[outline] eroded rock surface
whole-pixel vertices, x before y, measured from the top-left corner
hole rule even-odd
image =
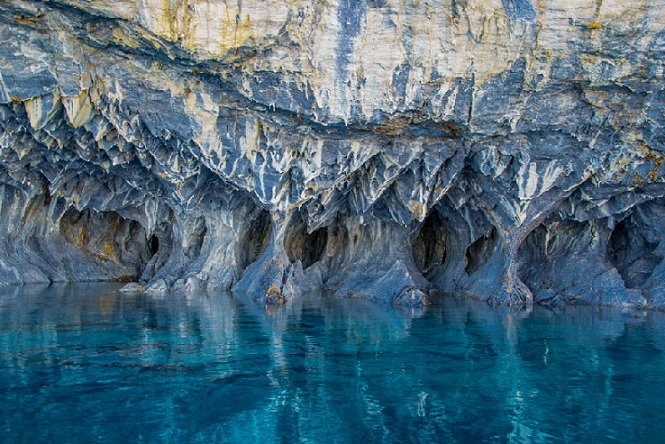
[[[270,303],[288,303],[304,292],[324,289],[332,295],[417,305],[442,292],[511,305],[574,303],[665,308],[665,182],[660,168],[665,160],[664,109],[665,1],[571,0],[566,2],[521,0],[244,0],[8,1],[0,2],[0,282],[7,283],[96,280],[140,280],[146,293],[225,289]]]

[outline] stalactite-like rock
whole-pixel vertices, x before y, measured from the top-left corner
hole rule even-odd
[[[152,1],[11,0],[0,3],[0,282],[4,284],[108,279],[141,281],[131,289],[155,293],[233,290],[236,295],[271,303],[292,303],[304,292],[321,290],[332,297],[368,298],[398,304],[423,305],[442,292],[509,305],[576,303],[665,308],[664,183],[661,167],[665,160],[665,25],[663,0],[648,3],[578,0],[565,2],[493,1],[302,0],[225,2],[216,0]]]

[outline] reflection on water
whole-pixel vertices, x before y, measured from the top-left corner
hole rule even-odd
[[[79,284],[72,286],[5,288],[0,295],[0,431],[7,442],[71,442],[72,436],[83,442],[272,442],[276,441],[345,442],[509,441],[518,442],[584,441],[658,441],[665,431],[665,316],[657,313],[634,313],[588,308],[567,308],[557,312],[540,309],[527,313],[493,310],[483,304],[446,300],[425,312],[397,310],[361,301],[334,301],[311,296],[287,307],[268,309],[219,295],[153,297],[117,293],[117,286],[106,284]]]

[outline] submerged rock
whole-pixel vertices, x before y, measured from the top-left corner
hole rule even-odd
[[[572,303],[665,308],[665,182],[660,168],[665,161],[664,0],[648,3],[578,0],[566,2],[494,1],[301,0],[224,2],[215,0],[161,1],[9,1],[0,3],[0,207],[0,283],[106,280],[140,280],[149,294],[231,289],[235,294],[269,303],[288,304],[305,292],[324,290],[335,297],[364,298],[415,306],[427,304],[439,292],[462,295],[504,305]]]

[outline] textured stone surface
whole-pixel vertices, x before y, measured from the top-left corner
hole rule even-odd
[[[147,293],[224,289],[269,303],[291,303],[307,290],[418,306],[439,292],[468,296],[498,304],[569,303],[665,308],[665,184],[660,167],[665,159],[664,112],[665,1],[572,0],[564,2],[521,0],[245,0],[9,1],[0,2],[0,213],[0,282],[11,283],[105,279],[142,281]]]

